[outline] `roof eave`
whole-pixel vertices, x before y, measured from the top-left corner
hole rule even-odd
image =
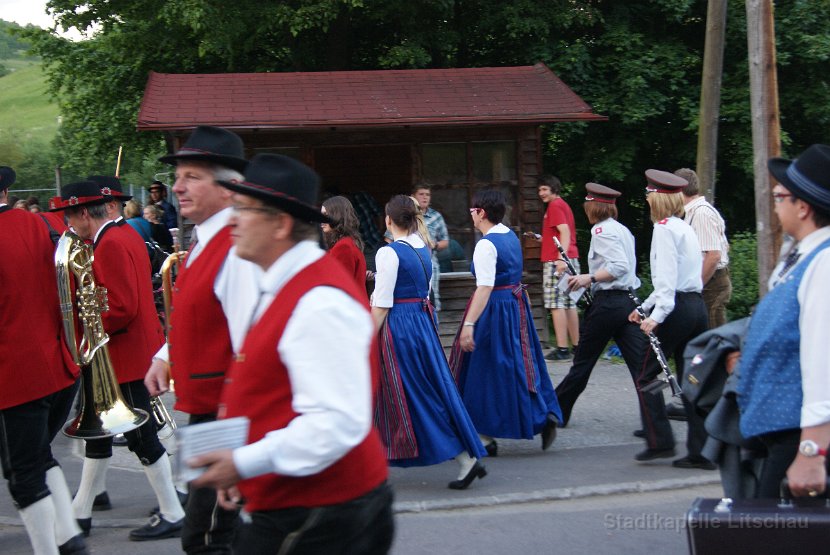
[[[290,130],[304,130],[334,128],[363,129],[368,128],[454,127],[494,125],[538,125],[548,123],[588,121],[607,121],[609,117],[597,114],[577,112],[573,113],[538,115],[523,117],[512,116],[460,117],[447,117],[400,119],[367,119],[358,121],[350,120],[315,120],[299,123],[295,121],[287,122],[274,121],[270,122],[245,122],[233,123],[225,121],[201,121],[185,124],[178,122],[139,121],[136,128],[140,131],[163,131],[190,130],[199,125],[213,125],[233,129],[270,129],[283,131]]]

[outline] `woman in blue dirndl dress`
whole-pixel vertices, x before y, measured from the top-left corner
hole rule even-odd
[[[465,489],[476,477],[483,478],[487,469],[477,460],[485,455],[485,451],[455,386],[436,330],[431,306],[428,301],[431,261],[429,250],[415,231],[417,225],[415,205],[409,197],[399,194],[386,205],[386,224],[396,240],[379,249],[376,256],[376,283],[372,301],[372,312],[380,334],[381,379],[376,401],[375,424],[382,437],[390,465],[403,467],[433,465],[455,458],[461,467],[458,479],[449,483],[450,489]]]
[[[542,433],[542,450],[548,449],[555,439],[557,424],[562,418],[558,401],[551,382],[531,313],[530,304],[521,281],[523,265],[521,247],[517,235],[501,223],[506,207],[505,195],[497,190],[481,190],[476,193],[470,210],[474,225],[484,236],[475,247],[472,270],[476,278],[477,287],[469,303],[452,348],[450,366],[465,405],[490,456],[497,455],[496,438],[532,439],[536,433]]]

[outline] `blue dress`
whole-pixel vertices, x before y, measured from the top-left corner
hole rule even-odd
[[[403,397],[392,402],[397,410],[404,404],[407,423],[406,427],[417,445],[416,452],[390,443],[398,443],[393,437],[405,436],[405,432],[396,434],[388,430],[401,427],[401,423],[388,421],[399,418],[392,411],[376,409],[375,420],[386,445],[390,465],[403,467],[432,465],[446,461],[465,451],[473,458],[485,457],[484,448],[462,402],[450,372],[445,355],[435,328],[431,311],[425,301],[431,275],[431,259],[427,247],[415,249],[404,242],[394,242],[382,248],[392,248],[398,256],[399,265],[394,292],[394,303],[380,332],[382,368],[378,407],[389,406],[389,399],[384,399],[390,382],[399,379]],[[383,362],[392,360],[393,369]]]
[[[562,418],[558,400],[551,382],[531,313],[530,304],[521,282],[523,264],[520,243],[515,234],[511,231],[507,233],[488,233],[481,241],[491,241],[497,250],[496,276],[493,291],[474,329],[475,350],[470,353],[460,351],[457,336],[453,351],[453,369],[463,401],[478,431],[483,434],[497,438],[531,439],[544,428],[548,413],[552,414],[561,422]],[[474,264],[470,270],[475,274]]]

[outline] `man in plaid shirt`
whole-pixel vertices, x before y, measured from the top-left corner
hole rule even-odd
[[[449,247],[449,237],[446,224],[442,215],[437,211],[430,207],[431,195],[431,189],[429,185],[423,184],[418,184],[414,189],[412,195],[418,202],[421,209],[424,214],[424,219],[433,244],[432,255],[432,267],[433,271],[430,285],[434,300],[433,303],[436,311],[441,311],[441,306],[439,292],[439,287],[440,269],[436,253]]]

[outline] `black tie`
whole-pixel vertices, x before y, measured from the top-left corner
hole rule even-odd
[[[780,281],[787,273],[797,262],[800,256],[797,247],[790,252],[785,260],[784,264],[782,268],[777,277],[777,281]]]

